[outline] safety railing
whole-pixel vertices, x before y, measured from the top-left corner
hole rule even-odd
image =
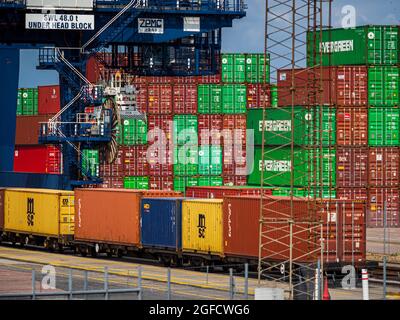
[[[235,12],[242,12],[246,10],[247,6],[244,0],[138,0],[139,4],[138,8],[148,9],[163,10],[213,10]],[[111,6],[118,7],[124,5],[130,2],[127,0],[96,0],[96,6]]]

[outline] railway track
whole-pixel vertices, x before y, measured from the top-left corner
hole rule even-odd
[[[386,279],[387,283],[392,285],[399,286],[400,286],[400,263],[388,263],[386,269]],[[370,271],[370,281],[373,282],[382,283],[384,279],[384,267],[382,262],[380,262],[377,268]]]

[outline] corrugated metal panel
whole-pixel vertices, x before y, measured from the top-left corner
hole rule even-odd
[[[400,225],[399,212],[400,208],[399,197],[399,188],[370,188],[368,197],[369,201],[367,220],[368,227],[376,228],[380,228],[384,227],[384,212],[386,208],[387,223],[387,227],[399,227]]]
[[[337,187],[368,187],[368,160],[369,154],[367,148],[338,148],[336,157],[337,159]]]
[[[369,148],[369,183],[371,186],[382,187],[396,187],[400,186],[400,179],[399,175],[400,165],[400,157],[399,148]]]
[[[19,189],[6,189],[4,199],[5,203],[4,222],[4,231],[17,232],[29,234],[56,237],[64,235],[74,235],[74,220],[72,217],[74,214],[74,193],[69,191],[49,190]]]
[[[182,218],[182,199],[171,198],[173,199],[142,199],[141,206],[141,241],[143,247],[154,247],[181,250],[182,246],[181,220]]]
[[[58,86],[39,86],[38,89],[38,113],[43,115],[50,114],[54,114],[60,111],[60,87]]]
[[[184,252],[196,252],[223,256],[223,226],[222,222],[223,218],[222,206],[223,202],[222,200],[186,200],[182,202],[182,244]]]
[[[339,107],[337,110],[337,142],[338,146],[368,146],[368,109],[364,107]]]

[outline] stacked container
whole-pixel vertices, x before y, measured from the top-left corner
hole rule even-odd
[[[333,91],[336,95],[337,115],[337,184],[338,198],[344,199],[367,200],[367,223],[369,227],[383,227],[386,219],[388,227],[399,227],[399,172],[400,168],[399,157],[400,138],[399,133],[400,120],[399,103],[399,26],[364,26],[351,29],[334,29],[331,33],[327,31],[322,33],[322,43],[317,36],[317,46],[322,52],[322,65],[327,66],[331,65],[338,70],[337,79],[333,84]],[[314,37],[310,32],[308,42],[308,63],[310,67],[320,62],[320,54],[314,55],[312,51]],[[338,85],[344,79],[346,86]],[[313,61],[316,55],[318,60]]]

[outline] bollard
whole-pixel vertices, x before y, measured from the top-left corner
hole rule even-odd
[[[368,277],[368,273],[367,269],[362,269],[362,282],[363,296],[363,300],[369,300],[369,290]]]
[[[248,300],[248,282],[249,270],[249,266],[247,262],[245,265],[245,281],[244,288],[245,300]]]

